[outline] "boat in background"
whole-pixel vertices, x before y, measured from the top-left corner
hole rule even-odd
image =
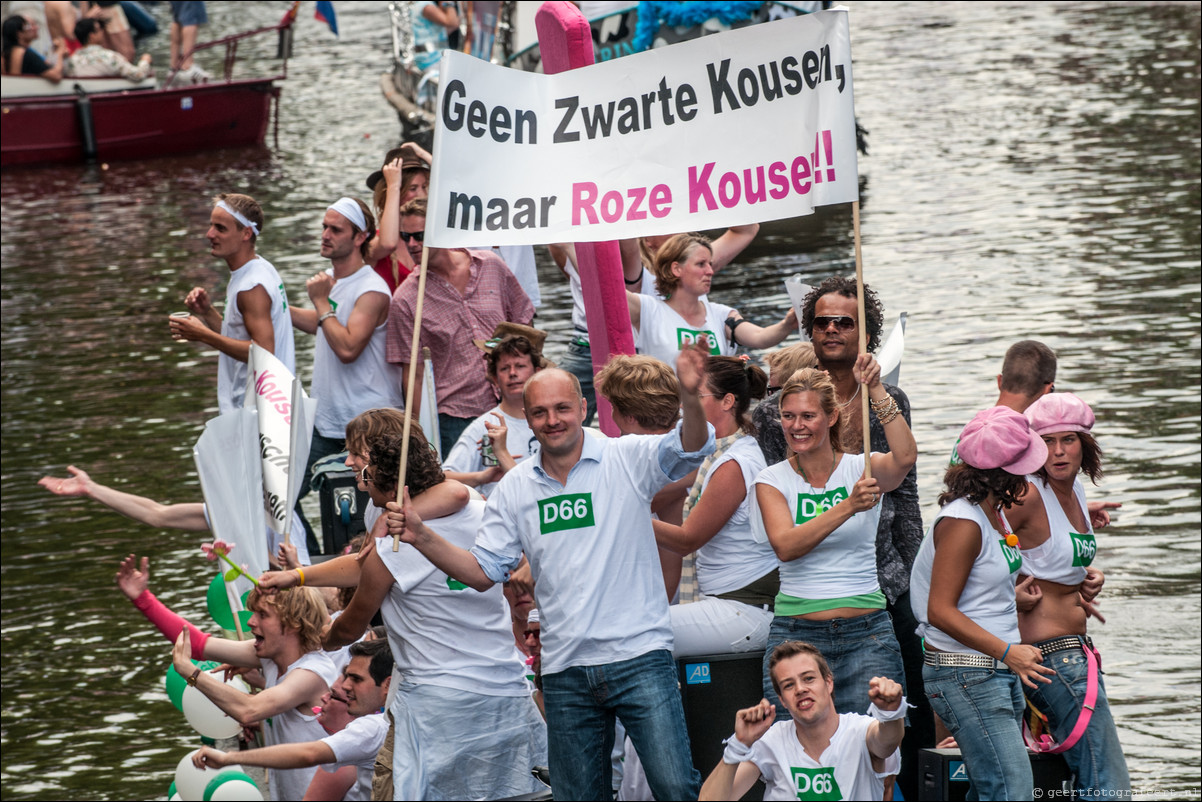
[[[65,78],[55,85],[39,77],[3,75],[0,90],[0,166],[149,158],[192,151],[263,144],[281,90],[277,83],[287,78],[287,61],[291,48],[291,29],[300,2],[295,2],[278,24],[198,44],[192,52],[225,46],[224,67],[222,78],[183,86],[184,75],[173,70],[160,86],[153,77],[137,83],[120,78]],[[274,31],[279,33],[277,57],[283,61],[277,74],[264,77],[234,78],[238,42]]]
[[[639,3],[633,3],[627,8],[589,20],[597,63],[652,48],[664,46],[731,29],[817,11],[830,4],[821,2],[769,2],[757,3],[680,3],[679,19],[638,20]],[[415,41],[413,17],[422,3],[394,0],[388,4],[391,26],[393,70],[381,76],[382,91],[401,119],[405,137],[429,145],[438,93],[438,65],[421,70],[418,55],[429,52],[428,44]],[[495,0],[488,2],[462,2],[461,27],[464,51],[497,64],[540,73],[541,61],[533,18],[542,3]]]

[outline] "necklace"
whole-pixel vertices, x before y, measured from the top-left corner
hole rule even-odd
[[[1006,545],[1012,548],[1019,545],[1019,540],[1017,536],[1009,530],[1005,524],[1005,520],[1002,514],[1002,508],[1000,504],[994,510],[994,515],[996,522],[997,529],[1004,535]]]
[[[861,384],[857,383],[855,393],[846,401],[838,404],[838,409],[844,409],[849,405],[857,398],[861,388]]]
[[[816,490],[825,490],[825,484],[819,488],[809,479],[801,465],[799,454],[794,454],[794,466],[798,472],[807,483]],[[837,459],[834,449],[832,447],[832,466],[827,479],[828,483],[835,470]]]

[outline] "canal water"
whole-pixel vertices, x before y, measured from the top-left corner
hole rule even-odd
[[[1107,624],[1090,626],[1105,658],[1106,682],[1137,792],[1197,799],[1200,769],[1200,227],[1200,6],[1196,3],[850,3],[857,117],[869,131],[869,155],[860,159],[864,269],[890,315],[910,313],[901,383],[912,400],[924,514],[931,518],[946,456],[962,424],[996,397],[995,378],[1005,349],[1017,339],[1040,338],[1059,354],[1058,389],[1079,393],[1095,407],[1108,472],[1092,497],[1123,502],[1114,524],[1099,537]],[[228,271],[210,257],[203,238],[212,194],[243,191],[260,199],[268,217],[259,250],[279,267],[294,302],[305,304],[303,280],[319,269],[319,224],[325,205],[342,194],[367,194],[362,181],[400,136],[397,118],[381,97],[377,77],[388,68],[387,16],[382,3],[337,3],[341,38],[307,16],[300,20],[280,109],[279,146],[133,163],[5,171],[0,192],[2,430],[2,682],[0,791],[5,799],[164,798],[177,762],[197,740],[162,688],[170,647],[118,594],[112,580],[119,559],[132,552],[151,556],[152,586],[167,604],[201,622],[211,569],[198,548],[203,536],[144,528],[88,502],[53,498],[34,483],[73,464],[116,487],[171,503],[201,500],[189,450],[215,408],[215,355],[170,340],[166,320],[192,286],[222,287]],[[774,319],[786,306],[781,279],[797,272],[809,282],[855,269],[850,209],[838,206],[799,221],[770,223],[743,257],[716,278],[711,296],[762,322]],[[548,330],[551,359],[565,351],[570,301],[567,285],[544,258],[538,325]],[[210,36],[275,22],[287,4],[209,2]],[[273,42],[241,49],[255,68],[269,69]],[[300,336],[297,359],[307,379],[313,341]],[[148,44],[164,64],[165,35]]]

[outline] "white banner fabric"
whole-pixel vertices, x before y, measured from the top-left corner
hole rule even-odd
[[[426,242],[437,247],[479,247],[571,241],[597,241],[718,228],[810,214],[815,207],[857,200],[858,186],[850,46],[846,8],[827,11],[746,27],[553,75],[537,74],[501,67],[447,49],[442,59]]]

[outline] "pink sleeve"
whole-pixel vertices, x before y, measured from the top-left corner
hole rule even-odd
[[[205,644],[210,636],[202,632],[169,609],[147,589],[133,602],[135,607],[173,643],[177,640],[184,627],[188,628],[193,659],[203,659]]]

